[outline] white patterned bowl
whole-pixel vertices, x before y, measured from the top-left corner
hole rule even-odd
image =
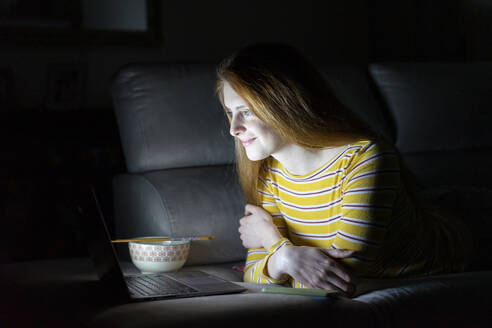
[[[129,248],[131,259],[134,264],[143,274],[175,271],[181,268],[185,263],[187,259],[190,247],[190,240],[177,240],[175,241],[147,242],[129,242]],[[155,237],[143,237],[146,238],[157,238]]]

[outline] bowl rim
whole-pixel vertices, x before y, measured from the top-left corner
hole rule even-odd
[[[177,237],[176,240],[164,241],[146,242],[134,241],[130,241],[128,244],[152,245],[153,246],[175,246],[179,245],[188,244],[190,243],[190,240],[181,240]],[[172,238],[174,237],[164,236],[160,235],[162,236],[152,236],[134,237],[134,239],[161,238]]]

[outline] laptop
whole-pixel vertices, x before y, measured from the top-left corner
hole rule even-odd
[[[115,248],[111,242],[110,236],[95,189],[91,187],[91,199],[81,206],[78,209],[85,223],[86,235],[89,253],[98,275],[100,279],[116,298],[124,297],[128,300],[137,301],[177,298],[244,292],[246,288],[220,278],[201,271],[188,271],[184,270],[155,274],[124,275],[121,269]]]

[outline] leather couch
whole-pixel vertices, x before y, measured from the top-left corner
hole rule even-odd
[[[466,326],[481,327],[492,326],[492,245],[492,63],[377,63],[367,67],[345,66],[323,66],[322,70],[338,98],[376,129],[394,141],[419,186],[425,187],[420,195],[422,200],[431,205],[438,205],[461,216],[474,233],[474,262],[467,272],[409,279],[363,279],[355,297],[324,300],[298,296],[265,295],[257,292],[259,286],[241,282],[241,274],[232,268],[245,260],[246,251],[242,246],[237,232],[238,220],[243,214],[244,200],[236,180],[232,139],[228,132],[228,124],[215,94],[215,71],[212,65],[163,64],[134,64],[122,68],[112,82],[112,95],[128,172],[114,177],[113,183],[116,238],[156,235],[184,236],[195,235],[215,235],[215,240],[194,242],[185,269],[198,267],[246,286],[250,290],[242,294],[150,302],[116,307],[99,313],[92,322],[96,326],[154,327],[163,326],[208,325],[212,326],[249,323],[256,325],[325,322],[331,326],[411,327],[433,325],[462,327]],[[119,249],[120,259],[128,261],[128,250],[123,247]]]

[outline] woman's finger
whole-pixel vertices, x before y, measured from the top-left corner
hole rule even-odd
[[[330,259],[324,263],[324,267],[320,270],[322,270],[326,272],[332,272],[333,274],[341,279],[347,283],[352,284],[353,282],[353,278],[350,272],[345,267],[338,263]],[[331,261],[331,263],[327,264],[328,261]]]
[[[348,269],[344,267],[339,268],[338,266],[332,270],[333,275],[334,275],[339,278],[345,283],[353,287],[355,287],[356,283],[356,278],[355,278],[353,273]]]
[[[302,280],[305,280],[308,287],[320,289],[331,290],[337,290],[343,293],[350,294],[350,293],[354,287],[350,284],[346,282],[332,272],[328,271],[324,271],[318,268],[306,276],[304,276]]]
[[[243,217],[239,220],[239,223],[244,226],[248,224],[249,223],[251,218],[249,216],[245,216]]]
[[[320,288],[325,289],[336,289],[346,294],[352,294],[355,290],[355,286],[343,280],[338,276],[331,272],[329,272],[325,274],[325,279],[320,287]]]
[[[255,212],[255,208],[256,206],[250,204],[246,204],[244,207],[244,215],[250,215],[254,213]]]

